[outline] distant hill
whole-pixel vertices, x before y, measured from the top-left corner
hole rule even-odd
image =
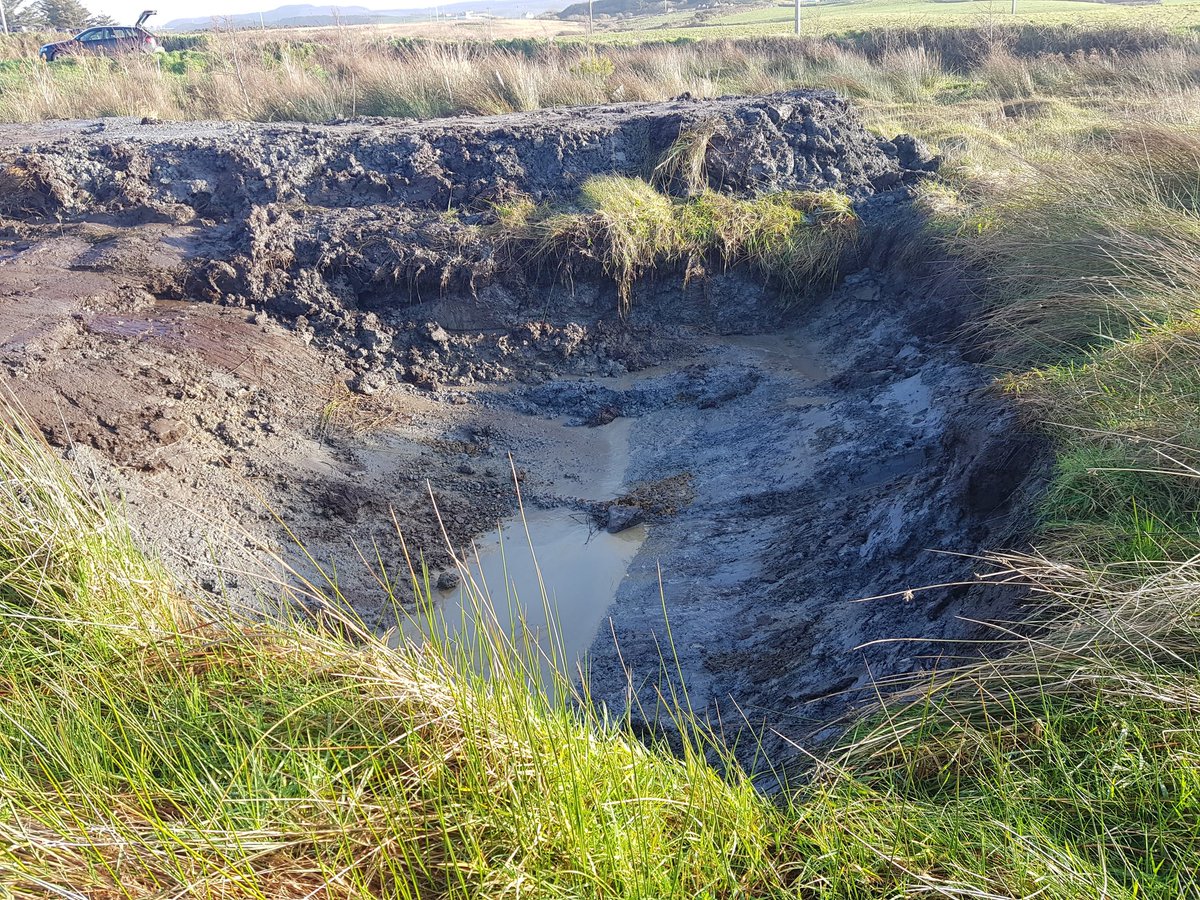
[[[684,10],[699,10],[725,8],[746,4],[747,0],[686,0],[595,0],[592,11],[595,18],[610,17],[620,18],[649,15],[657,15]],[[588,4],[585,0],[568,6],[557,14],[557,18],[565,20],[587,18],[589,13]]]
[[[439,14],[443,16],[461,16],[467,14],[482,14],[505,18],[521,18],[528,14],[539,15],[560,9],[562,0],[460,0],[452,3],[421,8],[376,10],[361,6],[290,4],[267,11],[230,15],[213,14],[208,16],[174,19],[161,26],[160,30],[181,32],[210,29],[217,22],[223,27],[248,28],[263,25],[278,27],[296,27],[340,24],[381,24],[409,22]]]

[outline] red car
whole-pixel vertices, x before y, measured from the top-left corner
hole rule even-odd
[[[87,29],[69,40],[43,45],[38,54],[45,62],[52,62],[60,56],[91,54],[112,56],[136,52],[153,53],[164,52],[156,37],[142,26],[151,16],[156,15],[155,11],[144,11],[133,27],[99,26]]]

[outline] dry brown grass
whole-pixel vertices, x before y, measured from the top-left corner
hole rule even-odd
[[[60,191],[40,173],[25,161],[19,159],[6,165],[0,166],[0,216],[18,216],[44,214],[54,201],[63,199]]]
[[[330,388],[329,398],[323,408],[317,427],[318,435],[329,436],[341,434],[360,437],[392,429],[409,420],[400,399],[389,392],[366,395],[351,391],[343,380],[336,380]]]
[[[40,46],[53,38],[47,35],[32,33],[19,33],[7,35],[0,34],[0,61],[27,59],[35,57]]]
[[[955,105],[983,98],[1005,101],[1055,97],[1128,103],[1151,97],[1173,118],[1187,118],[1200,91],[1200,44],[1182,39],[1161,45],[1035,56],[1019,55],[999,41],[965,67],[948,63],[934,43],[859,49],[844,40],[711,41],[695,44],[604,45],[596,47],[521,37],[498,40],[417,41],[398,28],[343,28],[224,32],[174,39],[180,49],[163,58],[83,59],[46,66],[31,58],[35,49],[26,36],[0,45],[0,57],[25,58],[0,67],[0,120],[21,121],[113,115],[152,116],[165,119],[326,120],[366,115],[424,118],[457,114],[495,114],[557,106],[665,99],[681,95],[759,94],[800,87],[828,87],[861,101],[909,107]]]

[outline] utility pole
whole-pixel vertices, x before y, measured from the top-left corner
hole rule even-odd
[[[1011,11],[1012,15],[1016,15],[1017,9],[1017,0],[1012,0],[1011,5]]]
[[[801,34],[801,0],[795,0],[794,11],[794,32],[797,37]]]
[[[589,0],[588,5],[588,34],[590,39],[593,33],[593,8],[594,0]]]
[[[4,34],[9,34],[9,29],[4,4],[4,0],[0,0],[0,24],[2,24]]]

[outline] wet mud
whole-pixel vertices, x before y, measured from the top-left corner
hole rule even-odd
[[[1016,597],[975,583],[976,554],[1020,542],[1046,449],[1026,434],[957,336],[969,292],[922,242],[910,190],[937,165],[910,137],[884,141],[867,133],[841,98],[806,92],[766,98],[689,101],[426,123],[356,122],[324,126],[160,125],[121,120],[0,127],[0,375],[77,475],[122,502],[147,548],[163,557],[182,582],[235,603],[272,606],[281,594],[312,604],[306,584],[355,609],[382,632],[396,624],[388,589],[404,600],[411,569],[427,573],[437,601],[452,620],[474,576],[496,600],[498,628],[523,617],[538,632],[557,609],[565,665],[581,667],[592,698],[653,733],[657,696],[668,692],[677,664],[663,665],[664,607],[693,706],[735,730],[748,722],[775,761],[828,740],[840,718],[874,697],[873,680],[935,664],[1011,609]],[[708,187],[744,196],[784,189],[840,189],[854,198],[863,228],[834,285],[792,298],[745,269],[712,265],[698,275],[662,270],[634,285],[630,316],[619,316],[616,286],[585,264],[563,274],[507,256],[486,229],[492,204],[519,193],[550,203],[569,202],[589,174],[645,174],[689,128],[717,134],[707,150]]]

